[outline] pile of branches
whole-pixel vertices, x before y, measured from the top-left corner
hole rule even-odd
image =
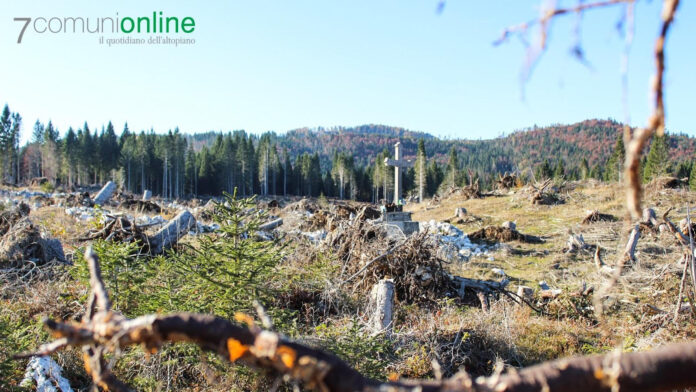
[[[535,236],[523,234],[512,228],[500,226],[487,226],[471,233],[466,236],[474,242],[483,242],[491,244],[502,242],[519,241],[527,243],[543,243],[542,239]]]
[[[596,210],[591,210],[593,211],[589,211],[588,215],[583,219],[582,224],[585,225],[598,222],[612,222],[617,221],[616,217],[610,214],[605,214],[600,212]]]
[[[48,206],[56,204],[53,198],[42,195],[36,195],[31,197],[31,201],[34,205],[43,206]]]
[[[517,176],[514,174],[510,174],[506,172],[503,176],[499,174],[499,178],[496,182],[496,188],[499,190],[508,190],[515,187],[517,182]]]
[[[99,229],[91,229],[81,237],[77,241],[91,241],[99,239],[110,241],[129,243],[136,242],[142,251],[147,252],[149,245],[149,241],[147,235],[135,224],[125,217],[121,216],[106,215],[107,222]]]
[[[668,176],[654,178],[646,187],[648,189],[657,191],[667,189],[676,189],[688,186],[689,181],[688,177],[683,178],[679,178]]]
[[[547,189],[552,182],[552,179],[547,179],[540,185],[531,185],[533,190],[531,197],[531,201],[533,205],[550,205],[561,204],[565,201],[554,191],[548,191]]]
[[[0,215],[0,236],[4,235],[9,231],[11,227],[21,219],[29,215],[31,210],[29,206],[23,202],[16,207],[8,210],[3,211]]]
[[[147,201],[134,199],[124,201],[119,205],[123,208],[130,209],[138,212],[157,213],[161,213],[162,209],[159,205],[151,201]]]
[[[83,192],[79,193],[75,193],[68,195],[65,201],[65,205],[68,207],[93,207],[94,203],[90,197],[89,192]]]
[[[457,287],[448,273],[444,270],[442,261],[437,255],[437,243],[426,233],[416,233],[394,244],[385,252],[380,253],[368,260],[350,260],[345,271],[351,276],[347,279],[353,288],[368,293],[374,284],[383,279],[388,278],[393,279],[397,299],[406,303],[433,304],[439,299],[453,296],[457,291]],[[385,244],[381,241],[373,241],[371,254],[375,254],[379,244]],[[362,244],[363,251],[370,247]]]
[[[29,181],[28,185],[32,187],[39,187],[50,183],[50,181],[45,177],[34,177]]]
[[[22,202],[16,207],[0,214],[0,265],[15,267],[26,262],[32,262],[42,264],[53,260],[64,261],[65,257],[63,251],[62,244],[56,239],[44,238],[38,226],[34,225],[28,216],[30,212],[29,206]]]

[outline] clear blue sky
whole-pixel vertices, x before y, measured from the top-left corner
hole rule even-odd
[[[623,41],[615,29],[621,7],[589,12],[582,21],[582,41],[591,70],[568,55],[574,41],[575,16],[562,17],[554,23],[548,49],[526,85],[519,78],[526,52],[517,38],[497,48],[492,45],[504,27],[534,18],[540,1],[448,1],[442,13],[436,13],[438,0],[402,1],[359,0],[351,1],[136,1],[103,2],[89,1],[4,1],[0,27],[0,56],[1,60],[0,103],[6,102],[23,116],[25,140],[37,118],[46,123],[50,118],[62,131],[88,122],[93,129],[113,120],[119,132],[127,120],[132,131],[152,128],[161,132],[178,126],[185,132],[242,129],[253,132],[271,130],[282,132],[293,128],[380,123],[456,138],[489,138],[537,124],[568,123],[590,118],[625,119],[622,103],[620,66]],[[97,43],[100,34],[38,34],[28,29],[21,44],[15,44],[21,25],[13,17],[76,17],[145,16],[161,10],[165,15],[195,18],[194,45],[177,47],[107,47]],[[668,42],[668,70],[666,76],[667,128],[672,131],[696,134],[693,121],[696,98],[695,3],[683,0]],[[636,34],[630,57],[629,89],[630,119],[633,125],[643,125],[651,108],[649,80],[653,70],[652,47],[658,27],[661,0],[636,4]]]

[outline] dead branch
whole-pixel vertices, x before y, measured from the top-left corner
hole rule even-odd
[[[654,108],[646,127],[637,129],[633,132],[628,124],[624,129],[624,140],[626,154],[624,167],[626,182],[627,208],[633,219],[639,219],[641,210],[642,188],[640,174],[640,158],[645,147],[654,134],[663,135],[665,126],[665,117],[663,93],[663,83],[665,68],[665,44],[667,35],[675,16],[680,0],[663,0],[663,7],[661,16],[662,22],[659,34],[655,42],[654,54],[656,69],[652,85],[654,96]],[[579,14],[591,9],[602,8],[623,3],[632,5],[636,0],[606,0],[589,3],[579,2],[575,7],[542,9],[541,16],[528,22],[506,28],[499,39],[495,41],[494,46],[507,41],[511,34],[524,35],[533,25],[539,25],[539,41],[536,48],[528,48],[527,59],[527,70],[531,68],[546,48],[549,22],[555,17],[571,13]],[[632,8],[626,12],[632,17]]]
[[[696,363],[696,343],[675,344],[648,352],[623,354],[617,351],[609,354],[556,360],[506,374],[472,380],[464,371],[447,380],[382,382],[365,377],[335,355],[291,341],[281,335],[256,326],[249,316],[237,315],[236,320],[248,324],[244,327],[225,319],[208,315],[184,313],[169,315],[148,315],[130,319],[111,311],[110,304],[100,272],[98,258],[88,249],[86,256],[90,270],[92,290],[89,301],[96,301],[98,309],[91,306],[80,324],[56,322],[48,319],[45,324],[57,337],[56,341],[43,345],[36,352],[18,356],[22,357],[50,354],[68,346],[82,346],[86,368],[96,385],[111,391],[127,391],[131,389],[115,377],[102,357],[107,352],[115,352],[126,346],[140,344],[153,353],[166,342],[191,342],[206,350],[215,352],[233,362],[237,361],[254,367],[271,371],[303,384],[309,389],[332,392],[367,391],[517,391],[562,390],[569,392],[590,390],[607,391],[620,387],[632,391],[663,391],[696,386],[696,374],[692,370]]]
[[[662,136],[665,126],[665,117],[663,95],[663,80],[665,67],[664,48],[667,34],[672,23],[680,0],[663,0],[662,24],[659,36],[656,40],[654,53],[656,65],[653,88],[655,102],[653,112],[649,119],[646,127],[637,129],[633,132],[627,127],[624,132],[624,143],[626,147],[625,170],[627,201],[627,207],[633,219],[638,219],[640,215],[642,196],[642,188],[640,174],[640,158],[647,143],[655,133]]]
[[[517,34],[526,32],[531,27],[538,24],[542,26],[541,47],[545,48],[546,37],[548,33],[546,27],[549,21],[554,17],[570,13],[580,13],[593,8],[599,8],[622,3],[631,3],[635,0],[607,0],[593,3],[580,3],[573,7],[546,10],[540,18],[534,19],[528,22],[509,27],[502,32],[501,37],[494,41],[494,45],[498,45],[506,42],[510,35],[517,33]]]

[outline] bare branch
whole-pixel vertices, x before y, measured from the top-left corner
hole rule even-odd
[[[627,199],[627,206],[632,218],[637,220],[640,216],[642,197],[642,188],[640,174],[640,161],[641,155],[647,143],[655,133],[663,136],[665,125],[665,116],[663,94],[663,81],[665,66],[664,48],[667,34],[672,23],[680,0],[663,0],[662,23],[659,36],[656,40],[654,53],[656,65],[653,87],[655,105],[646,127],[637,129],[632,133],[626,128],[624,135],[626,150],[625,170]]]
[[[85,252],[85,260],[87,261],[90,273],[90,283],[95,300],[97,305],[101,311],[111,311],[111,304],[101,275],[101,271],[97,256],[90,245]]]

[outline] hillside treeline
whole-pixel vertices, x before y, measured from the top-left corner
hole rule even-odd
[[[488,140],[445,140],[399,128],[371,125],[354,128],[306,129],[293,130],[281,135],[271,132],[256,136],[242,131],[202,133],[189,136],[176,129],[163,133],[130,130],[127,124],[118,133],[111,122],[95,130],[86,123],[81,128],[59,131],[50,121],[45,124],[38,120],[33,124],[31,140],[21,147],[18,134],[23,127],[21,114],[13,113],[6,104],[0,117],[1,178],[8,184],[22,184],[38,177],[47,178],[47,187],[62,186],[68,189],[116,180],[126,190],[137,193],[147,189],[166,198],[180,198],[231,192],[236,188],[240,194],[320,196],[347,198],[368,201],[393,198],[393,168],[384,164],[384,158],[392,158],[394,142],[401,141],[405,158],[420,162],[403,174],[405,191],[415,194],[422,179],[424,196],[431,196],[443,189],[477,180],[483,189],[490,189],[502,172],[516,172],[522,182],[554,177],[570,180],[592,178],[610,181],[620,180],[624,152],[621,134],[623,125],[611,120],[591,120],[567,126],[562,125],[518,131],[506,136]],[[696,142],[686,135],[666,135],[653,141],[643,160],[643,179],[669,174],[681,177],[693,177],[692,163]]]

